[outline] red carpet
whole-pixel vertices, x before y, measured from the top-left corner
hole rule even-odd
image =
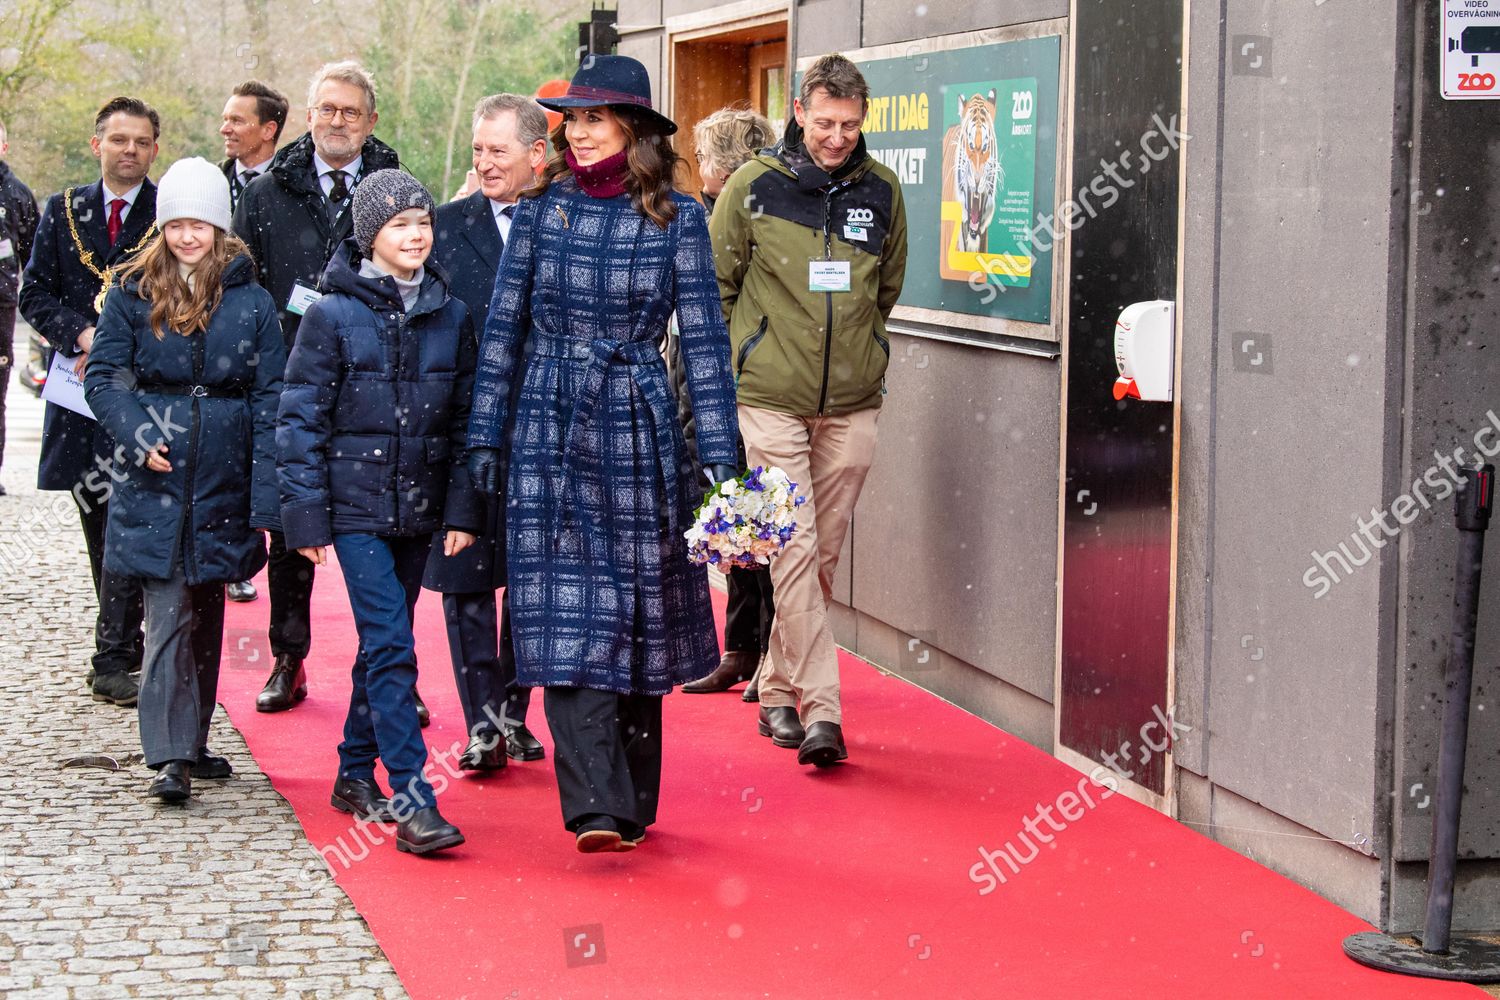
[[[754,731],[754,710],[735,695],[667,698],[661,819],[640,850],[622,855],[579,856],[562,828],[550,760],[550,741],[538,695],[529,721],[549,748],[549,760],[512,764],[496,778],[451,780],[439,799],[444,814],[463,829],[468,844],[423,860],[398,853],[390,842],[368,847],[338,878],[371,927],[412,996],[421,1000],[625,997],[1392,998],[1482,997],[1475,988],[1400,978],[1364,969],[1342,957],[1341,938],[1368,925],[1288,880],[1123,797],[1067,805],[1082,812],[1016,874],[999,861],[1008,881],[982,896],[970,873],[982,848],[995,849],[1018,838],[1039,804],[1052,804],[1082,776],[1026,744],[848,655],[843,658],[845,720],[850,734],[850,762],[825,773],[795,765],[795,751],[776,749]],[[220,696],[272,783],[294,807],[315,846],[345,844],[357,858],[352,821],[328,807],[356,639],[341,577],[335,567],[320,570],[315,598],[309,700],[287,714],[261,715],[253,710],[268,664],[264,580],[260,601],[230,608]],[[420,690],[434,714],[426,735],[434,752],[462,745],[464,732],[442,625],[440,598],[424,593],[418,616]]]

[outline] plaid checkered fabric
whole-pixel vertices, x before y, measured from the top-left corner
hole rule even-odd
[[[512,614],[519,683],[530,686],[573,686],[656,696],[711,671],[719,660],[704,569],[689,564],[682,535],[703,495],[703,484],[694,481],[659,345],[675,310],[703,463],[736,463],[737,423],[729,351],[703,209],[693,199],[674,195],[679,212],[665,231],[633,209],[627,196],[599,200],[584,194],[570,180],[554,184],[544,196],[521,202],[506,246],[482,343],[470,427],[470,446],[501,448],[507,420],[514,421],[505,501]],[[510,381],[524,378],[514,415],[508,412]]]

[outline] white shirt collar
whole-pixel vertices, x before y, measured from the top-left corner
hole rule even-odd
[[[137,184],[126,192],[118,194],[112,191],[107,182],[102,184],[104,202],[106,207],[115,199],[123,199],[126,203],[126,210],[132,207],[143,187],[144,181]]]
[[[494,199],[487,199],[490,203],[493,215],[498,219],[505,208],[513,208],[519,203],[515,201],[501,201]]]
[[[274,158],[274,151],[272,156],[267,158],[258,164],[248,166],[241,161],[236,160],[236,176],[243,178],[244,174],[252,170],[256,171],[257,175],[265,173]]]
[[[343,170],[351,180],[358,175],[362,166],[362,155],[358,156],[352,161],[342,167],[336,168],[330,165],[315,151],[313,157],[317,177],[321,178],[336,170]]]

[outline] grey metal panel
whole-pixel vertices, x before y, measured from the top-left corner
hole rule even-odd
[[[660,0],[661,18],[669,18],[720,7],[725,5],[719,0]]]
[[[799,21],[797,29],[797,57],[816,56],[831,52],[861,48],[860,35],[861,12],[858,0],[805,0],[799,7]]]
[[[909,637],[885,623],[852,611],[858,622],[852,650],[866,660],[907,680],[916,687],[909,693],[919,698],[918,689],[924,689],[1049,753],[1053,752],[1053,712],[1051,704],[996,678],[991,674],[939,650],[924,658],[914,657],[906,646]]]
[[[662,36],[660,32],[627,35],[622,39],[617,51],[621,54],[637,59],[645,66],[650,77],[653,102],[660,107],[664,51]]]
[[[945,34],[1004,26],[1069,16],[1069,0],[982,0],[972,3],[962,3],[955,0],[928,0],[924,4],[906,0],[865,0],[863,45],[869,46]]]
[[[1212,745],[1208,776],[1217,783],[1336,840],[1374,839],[1382,817],[1375,794],[1382,619],[1380,553],[1319,600],[1303,581],[1312,553],[1349,543],[1356,520],[1383,502],[1386,414],[1401,401],[1387,396],[1388,294],[1390,263],[1395,20],[1394,4],[1308,7],[1245,2],[1229,6],[1230,61],[1243,60],[1226,81],[1223,136],[1216,490],[1211,666],[1207,688]],[[1245,60],[1241,34],[1261,36],[1258,67]],[[1329,59],[1329,51],[1360,51],[1361,60]],[[1359,93],[1360,100],[1329,100],[1334,93]]]
[[[1174,747],[1174,764],[1202,775],[1209,773],[1209,733],[1204,725],[1207,670],[1206,643],[1212,627],[1208,583],[1212,575],[1214,518],[1212,505],[1214,458],[1216,348],[1219,344],[1216,321],[1219,199],[1217,131],[1220,123],[1219,94],[1222,65],[1218,6],[1197,3],[1191,9],[1187,119],[1196,138],[1188,143],[1182,163],[1186,176],[1182,254],[1184,263],[1179,314],[1182,328],[1179,460],[1176,617],[1174,641],[1175,717],[1194,727],[1195,734]]]
[[[1434,452],[1465,448],[1468,462],[1483,447],[1500,450],[1500,306],[1495,270],[1500,239],[1500,196],[1494,185],[1500,150],[1495,104],[1487,101],[1448,102],[1441,98],[1437,76],[1438,8],[1430,4],[1418,33],[1418,56],[1423,63],[1415,129],[1416,166],[1410,199],[1413,235],[1409,405],[1407,409],[1405,491],[1430,471],[1441,481]],[[1394,837],[1397,860],[1427,859],[1431,836],[1431,802],[1451,616],[1457,546],[1451,498],[1420,512],[1403,533],[1400,598],[1403,613],[1398,655]],[[1493,527],[1487,538],[1488,560],[1481,596],[1459,856],[1500,858],[1500,631],[1500,531]],[[1474,436],[1493,420],[1495,429],[1476,446]]]
[[[888,395],[881,415],[877,455],[854,519],[854,606],[860,611],[1051,703],[1055,661],[1055,584],[1060,380],[1056,361],[898,335],[893,336]]]

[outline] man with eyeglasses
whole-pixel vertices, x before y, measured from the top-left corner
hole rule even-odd
[[[252,180],[240,195],[233,217],[233,230],[247,245],[259,269],[261,281],[281,308],[281,326],[289,354],[302,316],[319,294],[319,278],[336,249],[352,232],[351,194],[365,176],[400,165],[395,151],[371,135],[377,122],[375,85],[369,73],[353,61],[324,64],[313,77],[309,90],[307,116],[309,132],[278,151],[266,173]],[[270,557],[267,572],[271,606],[269,636],[274,663],[270,678],[256,701],[259,712],[288,710],[307,696],[303,662],[310,648],[310,606],[314,565],[294,550],[288,550],[278,524],[252,525],[270,529]]]

